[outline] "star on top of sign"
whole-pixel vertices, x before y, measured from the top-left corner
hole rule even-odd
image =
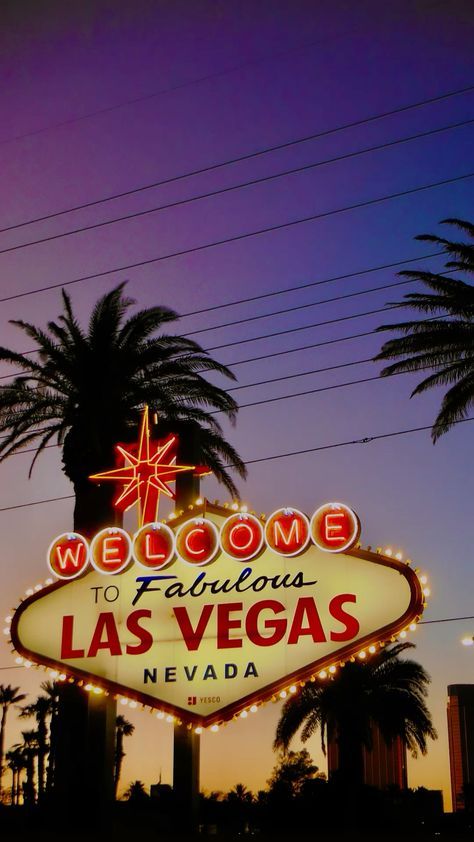
[[[166,483],[175,481],[178,473],[193,471],[196,476],[210,473],[209,469],[202,466],[176,465],[178,438],[177,434],[171,434],[161,441],[150,441],[149,410],[147,405],[144,410],[137,444],[128,446],[116,445],[117,460],[123,461],[123,465],[115,469],[91,475],[89,479],[96,481],[112,481],[122,485],[114,501],[114,506],[123,512],[138,504],[138,526],[156,521],[161,493],[175,500],[175,494]]]

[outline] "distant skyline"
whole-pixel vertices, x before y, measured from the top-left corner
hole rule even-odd
[[[68,288],[80,317],[86,320],[97,297],[123,280],[139,308],[161,303],[185,314],[173,329],[192,336],[235,372],[241,409],[235,428],[225,424],[226,435],[249,465],[248,481],[240,484],[242,500],[261,513],[287,503],[309,513],[326,500],[339,499],[353,507],[362,520],[362,544],[398,549],[428,574],[431,593],[425,620],[474,615],[472,551],[473,423],[460,424],[433,447],[427,431],[319,450],[323,447],[431,425],[441,393],[408,399],[417,377],[376,378],[381,367],[371,362],[384,339],[372,330],[394,318],[382,309],[413,287],[398,286],[397,268],[374,268],[423,257],[419,264],[440,271],[444,262],[412,237],[421,232],[453,233],[438,223],[447,216],[473,220],[473,124],[444,128],[474,119],[474,90],[374,120],[360,121],[474,85],[472,56],[474,9],[468,0],[389,0],[385,3],[312,0],[167,2],[90,0],[76,4],[45,2],[4,3],[0,12],[0,90],[1,229],[196,170],[319,133],[321,137],[142,192],[0,234],[0,344],[29,352],[23,336],[8,320],[22,319],[43,325],[61,311],[59,288],[28,293],[123,266],[142,265],[72,284]],[[72,526],[72,500],[11,509],[29,502],[73,494],[53,447],[42,456],[29,481],[29,455],[17,455],[0,465],[0,576],[4,617],[26,589],[47,578],[45,554],[52,537]],[[447,685],[473,682],[472,650],[460,646],[460,638],[474,632],[474,621],[421,625],[413,636],[414,654],[432,676],[429,704],[440,737],[425,757],[408,763],[408,785],[443,788],[447,807],[450,803],[446,711]],[[270,705],[253,717],[202,737],[201,786],[207,790],[228,789],[240,781],[255,791],[264,786],[276,760],[271,747],[280,705]],[[121,711],[137,725],[134,736],[126,740],[122,780],[171,781],[172,729],[152,716],[127,708]],[[92,230],[9,251],[25,243],[342,156],[419,134],[423,137]],[[36,695],[43,673],[16,668],[6,645],[0,644],[0,681]],[[228,497],[211,477],[202,481],[202,493],[212,500]],[[318,734],[308,746],[316,764],[325,770]],[[21,725],[10,715],[6,745],[16,741]],[[296,451],[308,453],[277,459],[268,457]],[[329,133],[332,129],[357,122],[361,125]]]

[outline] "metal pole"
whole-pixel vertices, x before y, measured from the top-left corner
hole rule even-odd
[[[194,729],[182,724],[174,724],[173,769],[173,790],[177,815],[181,831],[197,831],[198,823],[199,797],[200,749],[200,735],[195,733]],[[193,476],[190,472],[177,475],[176,486],[176,509],[185,509],[199,497],[200,489],[200,481],[198,476]],[[178,464],[200,464],[199,429],[194,428],[179,439]]]

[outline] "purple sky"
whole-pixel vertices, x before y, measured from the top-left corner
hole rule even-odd
[[[472,61],[474,9],[468,0],[361,2],[222,2],[112,2],[105,0],[67,4],[59,2],[2,3],[0,63],[1,228],[345,124],[474,84]],[[433,447],[426,432],[252,465],[241,498],[263,513],[288,503],[310,512],[327,499],[342,499],[362,517],[362,542],[398,548],[428,571],[433,593],[425,618],[473,615],[471,424],[461,425]],[[472,126],[467,126],[93,231],[0,254],[0,294],[2,298],[463,175],[472,171]],[[123,279],[141,307],[163,303],[183,313],[426,254],[437,249],[412,241],[416,233],[440,230],[438,220],[451,216],[472,218],[472,179],[458,182],[81,283],[69,287],[77,311],[85,320],[96,297]],[[176,330],[193,334],[206,348],[255,339],[214,353],[233,367],[241,385],[374,356],[381,338],[371,336],[239,365],[237,361],[372,330],[390,316],[378,314],[261,340],[256,337],[379,308],[402,295],[403,287],[316,306],[320,300],[396,282],[394,268],[183,319]],[[415,379],[405,376],[244,408],[228,436],[246,460],[430,424],[440,399],[437,393],[409,401]],[[29,241],[474,118],[474,91],[108,204],[1,234],[0,251]],[[410,785],[448,787],[448,762],[445,717],[446,684],[473,681],[472,652],[458,645],[463,633],[474,631],[474,621],[419,628],[416,655],[433,676],[430,704],[440,736],[427,757],[410,765]],[[51,538],[71,525],[69,501],[0,513],[2,603],[6,614],[26,588],[47,576],[44,554]],[[208,789],[225,789],[242,780],[253,789],[263,787],[275,760],[270,749],[279,708],[271,705],[250,724],[229,725],[223,734],[203,736],[202,785]],[[18,456],[0,466],[0,508],[70,493],[55,450],[48,451],[28,482],[28,456]],[[123,779],[170,780],[171,730],[155,720],[132,712],[138,730],[128,746]],[[58,289],[1,303],[0,342],[23,351],[32,347],[7,321],[16,317],[43,324],[60,309]],[[241,404],[377,375],[375,364],[362,365],[241,390],[235,393]],[[1,671],[0,680],[36,691],[41,675]],[[220,324],[305,304],[307,309],[224,328],[207,329]],[[211,479],[202,486],[207,497],[227,499]],[[316,762],[324,768],[317,737],[310,746]],[[8,666],[11,657],[3,645],[0,666]],[[156,734],[156,753],[143,752]],[[440,259],[430,259],[424,266],[441,269]],[[8,741],[18,733],[12,717]]]

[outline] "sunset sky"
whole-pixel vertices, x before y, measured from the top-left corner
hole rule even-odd
[[[472,56],[474,9],[470,0],[270,0],[230,2],[223,0],[84,0],[80,2],[6,0],[0,12],[0,303],[0,344],[25,352],[34,347],[8,320],[23,319],[43,326],[60,312],[60,286],[67,283],[76,312],[85,323],[96,298],[123,280],[139,307],[165,304],[183,315],[175,330],[193,337],[236,374],[240,411],[235,429],[225,424],[226,435],[249,466],[248,480],[240,485],[242,500],[261,513],[289,504],[309,513],[326,500],[339,499],[356,509],[362,523],[362,543],[399,550],[428,574],[432,592],[425,620],[474,616],[472,423],[460,424],[433,447],[428,430],[326,449],[319,448],[430,425],[439,405],[440,393],[408,399],[418,377],[376,378],[381,366],[371,362],[383,339],[372,330],[395,317],[381,310],[415,285],[397,286],[397,262],[419,260],[416,265],[442,271],[436,247],[412,239],[419,232],[451,233],[438,222],[446,217],[473,218],[474,70]],[[17,455],[0,465],[1,610],[7,615],[27,588],[47,578],[45,555],[52,537],[72,527],[72,500],[20,508],[23,504],[72,494],[56,449],[49,449],[28,479],[30,455]],[[419,626],[415,656],[432,676],[429,703],[439,735],[426,757],[409,763],[409,785],[444,789],[446,807],[450,807],[445,687],[474,681],[474,652],[460,645],[463,634],[474,633],[474,620]],[[241,781],[254,791],[264,787],[276,760],[271,748],[280,705],[269,705],[254,717],[202,737],[201,786],[207,790],[226,790]],[[171,782],[172,728],[148,714],[125,709],[137,732],[126,742],[123,781]],[[303,171],[34,245],[24,244],[147,210],[298,168]],[[18,685],[33,698],[45,673],[18,669],[2,639],[0,683]],[[26,225],[29,221],[219,164],[225,165],[126,197]],[[203,480],[202,491],[209,499],[229,499],[212,478]],[[317,735],[308,746],[317,765],[326,769]],[[20,725],[10,716],[6,746],[18,740]],[[355,155],[360,150],[388,144],[392,146]],[[444,129],[403,143],[393,142]]]

